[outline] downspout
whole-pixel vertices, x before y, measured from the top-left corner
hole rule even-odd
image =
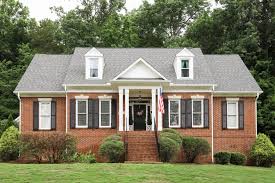
[[[21,101],[20,94],[18,91],[17,95],[19,102],[19,131],[21,134]]]
[[[259,93],[258,92],[255,100],[255,124],[256,134],[256,138],[257,136],[257,101],[259,97]]]
[[[214,119],[213,115],[214,117],[213,104],[214,106],[213,101],[214,103],[213,99],[213,95],[215,88],[214,84],[212,87],[211,98],[211,145],[212,143],[211,148],[211,160],[213,164],[214,162],[214,137],[213,139],[214,131]]]
[[[64,86],[66,99],[66,111],[65,109],[66,115],[65,114],[66,127],[65,132],[67,133],[68,126],[67,128],[68,125],[67,123],[68,121],[68,115],[67,110],[68,106],[67,97],[67,88],[65,84]]]

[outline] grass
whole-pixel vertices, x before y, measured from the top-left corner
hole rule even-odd
[[[0,182],[56,182],[60,183],[65,182],[94,182],[92,183],[101,182],[118,182],[122,183],[127,182],[135,183],[133,182],[154,183],[181,182],[200,183],[209,182],[214,183],[219,182],[226,183],[236,182],[244,183],[242,182],[257,183],[275,183],[275,167],[271,168],[262,168],[241,166],[225,165],[205,165],[183,164],[106,164],[102,163],[92,164],[14,164],[0,163]]]

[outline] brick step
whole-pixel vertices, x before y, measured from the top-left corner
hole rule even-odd
[[[128,147],[128,153],[133,153],[131,152],[136,153],[144,153],[142,152],[150,153],[148,152],[153,153],[157,152],[157,148],[145,148],[147,149],[142,148]]]
[[[159,161],[157,157],[149,156],[137,156],[133,157],[128,157],[128,160],[126,161],[146,161],[144,162],[149,161],[154,161],[158,162]]]

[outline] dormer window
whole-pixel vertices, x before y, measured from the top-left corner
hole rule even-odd
[[[90,51],[85,54],[86,72],[85,76],[87,80],[88,79],[102,79],[103,75],[104,65],[104,61],[103,54],[99,52],[96,48],[92,48]]]
[[[176,73],[177,79],[186,79],[188,80],[193,79],[194,71],[193,63],[195,55],[189,50],[189,49],[185,48],[183,50],[176,55],[174,63],[174,68]]]
[[[90,70],[89,68],[90,72],[90,78],[98,78],[98,67],[99,63],[98,65],[98,59],[96,58],[91,58],[89,59],[90,63]]]
[[[189,60],[183,59],[185,60],[181,60],[181,77],[189,77]]]

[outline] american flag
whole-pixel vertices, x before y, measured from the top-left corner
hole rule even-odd
[[[165,113],[164,106],[163,98],[161,88],[160,90],[160,94],[158,103],[158,107],[159,113],[160,111],[163,115]]]

